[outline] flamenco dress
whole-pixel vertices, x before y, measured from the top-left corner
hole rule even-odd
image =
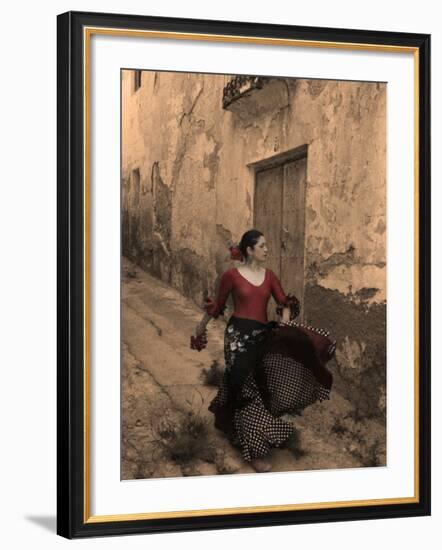
[[[277,277],[272,270],[267,269],[263,283],[258,286],[251,283],[241,275],[235,267],[223,273],[216,299],[208,298],[204,307],[211,317],[216,318],[224,312],[229,294],[233,297],[234,311],[226,326],[224,336],[224,351],[225,367],[223,377],[217,393],[208,408],[214,415],[216,428],[224,432],[232,444],[240,448],[243,459],[248,462],[266,455],[272,447],[281,447],[295,430],[293,424],[280,418],[284,413],[297,413],[310,404],[328,399],[332,385],[332,375],[324,366],[333,354],[336,344],[329,337],[328,332],[298,323],[293,319],[299,314],[299,301],[293,296],[285,294]],[[271,295],[276,300],[279,312],[285,307],[290,307],[290,322],[277,322],[267,320],[267,306]]]

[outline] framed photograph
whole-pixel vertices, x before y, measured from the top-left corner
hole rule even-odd
[[[430,35],[78,12],[58,15],[58,534],[67,538],[429,515],[430,507]]]

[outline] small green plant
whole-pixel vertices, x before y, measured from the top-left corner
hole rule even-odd
[[[379,440],[376,440],[369,448],[366,458],[363,461],[364,466],[371,467],[378,467],[381,463],[380,458],[380,454],[381,446]]]
[[[160,416],[158,416],[159,420],[153,428],[154,442],[164,458],[171,460],[180,465],[185,465],[197,459],[212,463],[215,459],[215,448],[210,436],[211,430],[211,426],[210,419],[201,415],[201,408],[194,407],[193,400],[186,399],[191,408],[186,412],[176,412],[172,413],[169,409]],[[202,401],[201,406],[204,400],[200,394]]]
[[[368,447],[365,445],[361,445],[357,448],[350,450],[351,455],[358,460],[363,467],[375,467],[380,466],[382,462],[380,457],[381,447],[379,440],[376,440],[373,444]]]
[[[356,408],[348,412],[344,417],[346,419],[351,419],[355,424],[360,423],[368,418],[368,414],[363,414],[359,407]]]
[[[187,415],[183,416],[177,423],[163,425],[159,432],[161,445],[167,457],[178,463],[185,463],[205,455],[208,442],[209,427],[207,420],[200,417],[192,411],[189,411]]]
[[[214,360],[211,365],[208,369],[204,368],[201,372],[201,378],[204,385],[209,386],[219,387],[221,383],[224,374],[224,370],[218,361]]]
[[[344,435],[348,432],[348,428],[338,419],[336,419],[334,423],[331,427],[331,431],[337,435],[339,436],[343,436]]]

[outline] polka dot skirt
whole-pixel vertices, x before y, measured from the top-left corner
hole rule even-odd
[[[257,322],[243,319],[242,325],[237,318],[231,318],[226,328],[224,346],[226,367],[218,392],[208,408],[215,414],[215,426],[226,433],[234,445],[239,446],[244,460],[249,461],[266,455],[272,447],[280,447],[295,430],[292,424],[277,417],[287,412],[296,412],[315,402],[329,398],[330,389],[320,384],[316,379],[311,369],[290,357],[280,354],[263,352],[259,359],[262,370],[262,376],[258,385],[255,369],[256,365],[250,364],[250,372],[246,373],[239,387],[232,384],[234,369],[244,368],[244,359],[250,357],[251,362],[256,362],[256,346],[269,331],[267,326]],[[262,383],[264,382],[267,395],[263,399]]]
[[[310,369],[286,356],[272,353],[265,356],[263,360],[265,371],[266,380],[270,395],[270,412],[274,415],[280,415],[286,412],[300,410],[317,401],[321,401],[329,399],[330,389],[322,385],[318,382]]]
[[[234,442],[241,447],[243,459],[247,461],[266,455],[272,446],[278,448],[294,431],[293,425],[274,416],[266,409],[253,376],[249,374],[242,388],[243,396],[249,398],[248,404],[234,411],[233,425],[234,429]],[[211,405],[211,411],[222,407],[228,403],[229,392],[225,378],[220,387],[218,394]]]

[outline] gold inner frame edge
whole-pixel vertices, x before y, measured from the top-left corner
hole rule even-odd
[[[84,497],[83,501],[84,523],[93,523],[155,519],[195,517],[221,515],[321,509],[377,505],[409,504],[419,502],[419,315],[419,165],[419,51],[418,47],[369,44],[254,37],[235,35],[225,35],[124,29],[84,26],[83,31],[83,54],[84,146],[84,284],[84,417]],[[343,49],[403,53],[413,53],[414,63],[414,245],[414,332],[415,342],[414,365],[414,496],[408,497],[278,505],[241,507],[229,508],[122,514],[94,516],[90,512],[90,372],[90,131],[90,42],[92,34],[103,35],[187,40],[237,43],[242,42],[266,45]]]

